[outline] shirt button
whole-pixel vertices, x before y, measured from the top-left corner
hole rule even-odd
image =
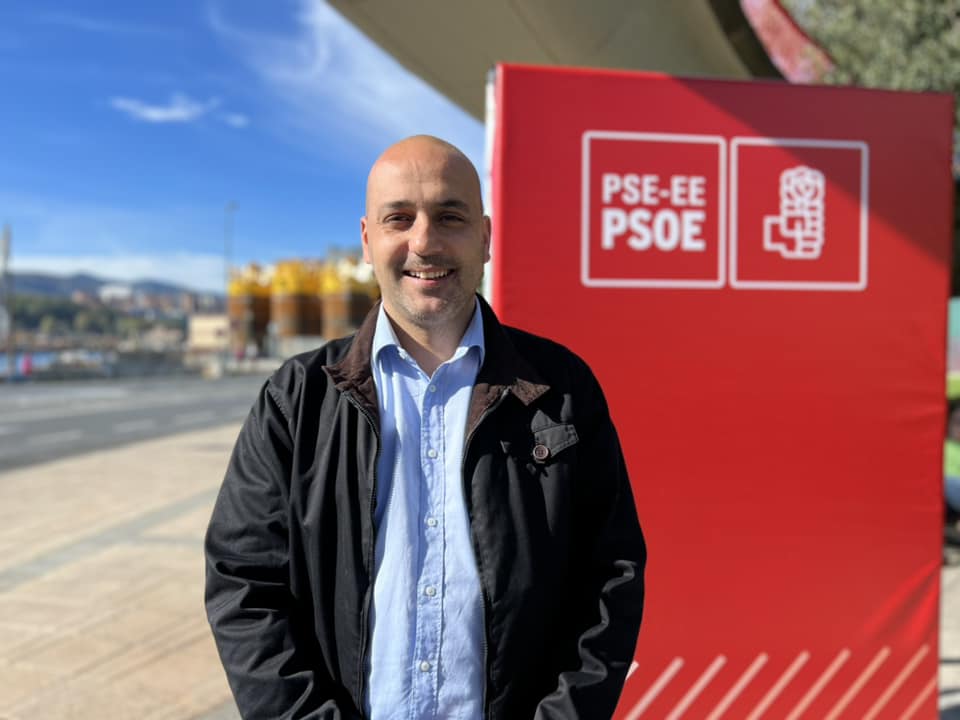
[[[437,392],[437,388],[436,385],[431,384],[428,389],[429,389],[429,392],[433,393]]]
[[[433,517],[427,517],[426,522],[427,526],[432,527],[436,527],[438,523],[437,519]]]
[[[427,596],[431,597],[435,596],[437,591],[435,587],[433,586],[427,586],[424,591]]]
[[[431,448],[427,450],[427,456],[430,458],[436,458],[438,454],[436,450],[432,448]]]
[[[419,669],[423,672],[427,672],[431,669],[431,665],[430,663],[426,661],[422,661],[419,665]]]

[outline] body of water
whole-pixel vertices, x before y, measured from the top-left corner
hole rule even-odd
[[[101,365],[108,360],[102,352],[82,350],[65,350],[67,351],[17,352],[14,356],[14,373],[16,377],[28,377],[34,373],[45,370],[58,363],[77,365],[82,364],[92,366]],[[7,377],[10,371],[9,354],[0,352],[0,377]]]

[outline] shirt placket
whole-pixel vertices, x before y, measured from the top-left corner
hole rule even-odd
[[[413,707],[416,711],[412,718],[434,718],[438,715],[439,669],[442,620],[445,524],[444,519],[444,475],[443,400],[440,386],[444,369],[442,365],[427,383],[420,410],[421,422],[421,511],[419,519],[422,536],[421,572],[416,588],[416,627],[417,649],[413,685]]]

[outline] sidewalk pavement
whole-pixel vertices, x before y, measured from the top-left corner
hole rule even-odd
[[[940,640],[939,703],[941,720],[960,720],[960,563],[944,567],[942,571]]]
[[[206,621],[202,601],[203,569],[202,538],[238,425],[189,433],[0,473],[0,720],[86,719],[106,720],[188,720],[229,708],[230,694]]]
[[[0,720],[92,719],[101,720],[234,720],[238,718],[206,623],[202,602],[203,567],[202,537],[238,426],[228,425],[0,473]],[[960,564],[943,568],[940,686],[941,719],[960,720]]]

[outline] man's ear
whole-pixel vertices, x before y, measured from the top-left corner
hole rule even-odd
[[[490,217],[485,215],[483,218],[484,246],[484,262],[490,261],[491,227],[491,222]]]
[[[369,243],[367,233],[367,220],[365,216],[360,218],[362,248],[363,258],[367,264],[372,264],[372,261],[369,250]]]

